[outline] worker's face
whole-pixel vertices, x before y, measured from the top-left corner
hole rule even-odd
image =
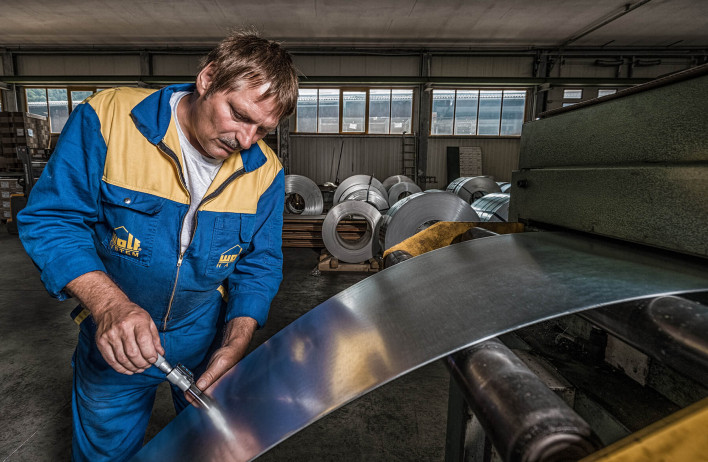
[[[275,103],[273,97],[261,101],[260,96],[268,89],[269,83],[255,88],[244,87],[239,89],[216,92],[204,97],[206,90],[211,84],[211,65],[205,68],[197,77],[195,97],[190,118],[192,141],[196,138],[195,147],[205,156],[217,159],[225,159],[236,151],[248,148],[276,128],[278,121]]]

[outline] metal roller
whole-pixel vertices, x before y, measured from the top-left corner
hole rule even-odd
[[[344,203],[346,201],[362,201],[370,204],[377,208],[380,211],[385,211],[389,209],[389,204],[386,198],[382,197],[380,193],[377,189],[371,188],[361,185],[355,185],[342,195],[340,203]],[[360,190],[355,188],[359,186],[363,186]]]
[[[382,197],[387,198],[388,194],[380,181],[369,175],[353,175],[342,181],[335,191],[333,198],[333,204],[335,205],[341,202],[344,192],[354,185],[360,184],[373,187],[380,192]]]
[[[463,221],[476,222],[480,221],[479,216],[467,203],[458,196],[450,193],[440,193],[434,194],[416,193],[399,201],[391,207],[381,222],[379,228],[379,243],[384,250],[397,244],[438,221]]]
[[[382,184],[386,191],[389,191],[392,186],[402,182],[415,184],[413,180],[408,177],[404,175],[395,175],[389,177],[384,180]]]
[[[447,191],[457,195],[470,204],[487,194],[501,192],[501,188],[499,186],[491,177],[485,176],[477,176],[475,177],[460,177],[450,183],[447,188]]]
[[[624,301],[660,295],[708,291],[708,265],[705,260],[687,260],[645,247],[624,245],[608,239],[549,232],[506,234],[489,239],[477,239],[423,254],[371,276],[313,308],[249,354],[207,391],[223,412],[215,417],[189,406],[137,454],[133,461],[184,461],[223,462],[251,460],[321,418],[374,389],[427,364],[492,337],[539,322],[588,309],[611,305]]]
[[[389,206],[393,205],[400,200],[406,197],[416,193],[422,192],[421,188],[414,183],[410,182],[402,182],[394,184],[389,190],[388,201]]]
[[[327,249],[331,254],[341,261],[351,263],[357,263],[365,261],[373,257],[378,251],[378,244],[374,238],[374,230],[381,216],[380,212],[373,206],[363,201],[346,201],[336,205],[327,213],[322,226],[322,238]],[[337,232],[337,225],[344,219],[352,218],[361,217],[367,221],[367,229],[364,235],[355,241],[344,240]]]
[[[508,220],[510,196],[508,193],[492,193],[484,196],[473,203],[472,208],[476,211],[479,216],[481,221],[486,222],[507,222]]]
[[[285,183],[285,203],[284,212],[288,214],[313,215],[320,215],[323,211],[323,196],[318,186],[310,179],[301,175],[286,175],[284,179]]]

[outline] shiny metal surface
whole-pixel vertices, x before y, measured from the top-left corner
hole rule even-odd
[[[388,202],[389,206],[393,206],[397,202],[410,195],[417,193],[422,192],[421,188],[414,183],[410,182],[401,182],[396,184],[395,184],[389,189]]]
[[[460,177],[450,183],[446,190],[449,192],[456,194],[469,204],[473,203],[480,198],[487,194],[501,192],[501,188],[491,177],[481,176],[474,177]]]
[[[381,217],[380,212],[372,205],[363,201],[344,201],[330,209],[322,224],[322,239],[328,251],[339,260],[350,263],[360,263],[372,258],[379,251],[378,240],[374,238],[374,230]],[[363,236],[354,241],[343,239],[337,232],[337,226],[341,220],[362,217],[367,221],[367,228]]]
[[[293,322],[246,357],[209,391],[222,410],[212,418],[196,409],[186,409],[133,458],[137,461],[173,460],[178,461],[236,461],[252,459],[327,414],[370,391],[417,368],[479,342],[517,328],[578,311],[635,299],[674,293],[708,291],[708,263],[607,240],[556,233],[522,233],[473,240],[433,251],[388,268],[336,295]],[[471,271],[475,273],[474,284],[469,281]]]
[[[340,201],[340,203],[347,201],[363,201],[373,206],[378,210],[384,212],[389,209],[389,204],[387,198],[381,195],[381,194],[377,189],[363,185],[356,185],[351,187],[345,192]]]
[[[322,214],[324,205],[321,191],[315,182],[305,176],[299,175],[285,175],[285,205],[284,209],[285,213],[305,215],[318,215]],[[298,203],[296,194],[299,195],[304,204]]]
[[[506,193],[490,193],[477,200],[472,204],[472,208],[476,211],[479,216],[481,221],[486,222],[507,222],[509,213],[510,194]]]
[[[413,180],[408,177],[404,175],[394,175],[385,179],[382,184],[386,191],[390,191],[390,188],[396,184],[404,182],[415,184]]]
[[[348,189],[355,185],[364,185],[365,189],[369,187],[377,189],[381,194],[382,197],[387,198],[388,194],[386,190],[378,179],[369,175],[353,175],[342,181],[335,191],[333,198],[333,204],[335,205],[343,201],[343,197]],[[356,188],[350,192],[350,193],[357,189],[362,189],[360,188]]]
[[[418,193],[407,197],[394,204],[382,218],[377,229],[377,233],[382,250],[390,248],[438,221],[459,221],[478,222],[479,218],[476,212],[460,197],[452,193],[445,192],[436,194],[424,193]]]
[[[506,193],[510,192],[511,187],[511,183],[509,182],[497,182],[500,188],[502,193]]]

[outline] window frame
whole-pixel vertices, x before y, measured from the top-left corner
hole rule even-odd
[[[412,134],[415,121],[416,107],[416,88],[411,86],[394,86],[390,85],[360,86],[311,86],[301,86],[300,89],[312,89],[317,90],[317,102],[315,126],[318,131],[312,132],[307,132],[299,131],[297,112],[297,106],[293,115],[295,123],[295,128],[291,133],[295,135],[316,135],[320,136],[335,135],[340,135],[394,137],[400,136],[404,133],[391,133],[393,97],[393,90],[411,90],[411,133],[405,132],[406,135]],[[319,132],[319,90],[339,90],[339,132]],[[343,96],[344,92],[365,92],[365,100],[364,131],[343,131],[343,116],[344,106]],[[388,123],[389,133],[369,133],[370,103],[370,90],[389,90],[389,119]]]
[[[23,95],[25,112],[29,112],[29,104],[27,96],[27,89],[43,89],[45,94],[47,114],[47,118],[50,128],[50,135],[57,135],[61,133],[61,131],[52,131],[51,115],[49,107],[49,99],[48,90],[53,89],[57,89],[66,90],[67,94],[67,113],[69,117],[73,109],[73,102],[71,93],[78,91],[91,91],[92,95],[108,87],[102,86],[89,86],[81,85],[77,86],[47,85],[27,85],[23,87]]]
[[[436,138],[483,138],[487,139],[494,138],[520,138],[521,134],[515,135],[501,135],[504,105],[504,91],[523,91],[525,94],[523,111],[522,125],[527,122],[527,118],[529,99],[529,88],[525,87],[468,87],[464,86],[451,88],[445,87],[433,87],[429,93],[430,101],[430,111],[428,115],[429,120],[428,127],[428,136]],[[433,92],[436,90],[454,90],[454,94],[453,107],[452,134],[432,134],[433,120],[432,114],[433,110]],[[494,135],[479,135],[479,112],[481,99],[480,94],[481,91],[502,91],[501,104],[499,110],[499,117],[498,134]],[[477,91],[477,104],[475,135],[457,134],[454,133],[457,114],[457,91]]]

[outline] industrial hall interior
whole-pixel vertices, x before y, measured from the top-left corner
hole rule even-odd
[[[0,395],[0,461],[221,461],[708,462],[708,2],[703,0],[427,0],[193,1],[10,0],[0,2]]]

